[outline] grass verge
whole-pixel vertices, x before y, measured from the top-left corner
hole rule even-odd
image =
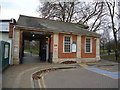
[[[103,56],[100,58],[107,60],[120,63],[120,57],[119,55],[117,62],[115,56],[116,55],[112,54],[110,55]]]
[[[27,52],[31,52],[35,54],[39,54],[39,50],[30,49],[30,50],[27,49],[23,51]]]
[[[100,54],[108,54],[108,50],[100,50]],[[114,52],[114,50],[110,50],[112,51],[110,53]]]

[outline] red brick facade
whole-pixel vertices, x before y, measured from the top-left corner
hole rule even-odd
[[[60,33],[58,37],[58,58],[76,58],[76,53],[71,53],[73,52],[69,53],[64,53],[63,50],[63,41],[64,35],[68,35],[66,34],[62,34]],[[78,42],[77,41],[77,36],[75,35],[71,35],[72,37],[72,41]]]
[[[50,51],[52,54],[53,50],[53,37],[51,37],[50,40]]]
[[[85,38],[88,36],[81,36],[81,47],[80,45],[81,49],[81,57],[78,58],[96,58],[96,39],[95,41],[94,37],[90,37],[92,41],[92,53],[86,53],[85,50]],[[64,53],[64,52],[63,49],[64,51],[63,47],[64,43],[63,45],[64,40],[63,42],[64,38],[64,36],[68,34],[62,34],[60,33],[58,37],[58,58],[77,58],[77,53],[71,53],[73,52],[69,53]],[[72,37],[72,41],[75,41],[77,44],[77,35],[70,35],[70,34],[68,35]],[[53,44],[52,46],[53,42],[53,38],[51,38],[51,44],[50,51],[53,52]]]
[[[82,36],[81,39],[81,58],[96,58],[96,40],[94,40],[94,37],[90,37],[92,38],[92,53],[85,53],[85,37],[87,36]]]
[[[9,38],[12,38],[13,32],[13,26],[14,28],[13,24],[10,24],[9,29],[10,27],[9,34]]]

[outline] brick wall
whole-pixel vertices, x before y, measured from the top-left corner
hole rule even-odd
[[[50,52],[53,52],[53,37],[51,37],[50,40]]]
[[[10,29],[9,32],[9,38],[12,38],[13,32],[13,26],[14,28],[13,24],[10,24],[9,29]]]
[[[62,34],[60,33],[58,37],[58,41],[59,39],[58,44],[58,58],[76,58],[76,53],[64,53],[63,50],[63,41],[64,35],[65,35],[67,34]],[[75,35],[71,35],[72,37],[72,41],[76,41],[77,43],[77,36]]]
[[[92,38],[92,53],[85,53],[85,37],[87,36],[82,36],[81,39],[81,58],[96,58],[96,40],[94,40],[94,37],[90,37]]]

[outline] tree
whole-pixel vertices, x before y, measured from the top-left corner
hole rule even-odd
[[[107,14],[105,4],[104,2],[99,2],[85,3],[84,1],[82,8],[81,8],[78,16],[80,16],[79,21],[79,22],[83,22],[83,24],[88,24],[90,26],[89,30],[95,32],[98,30],[101,30],[99,29],[102,24],[104,21],[104,16]]]
[[[43,3],[43,6],[41,7],[39,7],[38,12],[40,13],[41,11],[42,17],[42,18],[53,19],[62,21],[67,22],[71,22],[72,18],[75,12],[74,9],[74,7],[79,3],[75,2],[47,2]]]
[[[78,0],[73,1],[75,2],[45,2],[41,5],[43,6],[39,6],[38,11],[41,15],[43,19],[44,18],[56,20],[67,22],[71,22],[83,24],[88,24],[90,26],[89,30],[92,31],[96,32],[102,23],[104,19],[102,18],[104,17],[106,13],[105,11],[104,2],[89,2],[91,3],[83,2],[78,2]]]
[[[100,40],[100,49],[103,50],[103,54],[105,52],[106,46],[105,48],[107,41],[106,43],[107,39],[105,37],[101,37]]]
[[[118,12],[115,14],[117,14],[118,24],[118,30],[119,28],[118,35],[118,45],[119,55],[120,57],[120,0],[118,0],[118,4],[117,2],[118,8]]]
[[[109,13],[111,20],[111,27],[113,32],[115,43],[115,56],[117,61],[118,59],[118,46],[117,33],[117,32],[120,30],[115,27],[115,22],[114,18],[116,17],[115,14],[115,0],[111,0],[108,2],[107,0],[105,1],[107,8],[108,6]]]

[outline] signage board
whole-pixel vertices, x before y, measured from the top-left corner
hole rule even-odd
[[[76,52],[76,42],[73,42],[72,45],[72,52]]]

